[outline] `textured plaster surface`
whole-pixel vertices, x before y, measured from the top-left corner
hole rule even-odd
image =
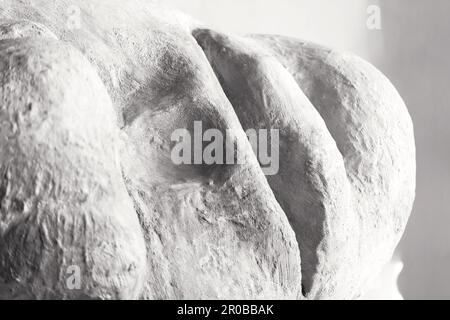
[[[415,154],[412,124],[403,101],[388,80],[371,65],[350,54],[337,52],[287,37],[258,35],[241,38],[220,34],[179,13],[142,0],[75,1],[7,0],[0,5],[0,150],[0,298],[48,298],[233,299],[330,299],[358,297],[392,254],[406,224],[414,198],[415,176]],[[171,161],[172,131],[183,128],[193,133],[193,121],[202,121],[203,127],[232,132],[230,138],[245,161],[235,165],[176,165]],[[280,169],[277,175],[265,177],[244,132],[246,128],[280,129]],[[82,269],[82,286],[78,291],[66,288],[66,269],[74,264]],[[68,28],[66,10],[71,5],[80,9],[80,28]]]

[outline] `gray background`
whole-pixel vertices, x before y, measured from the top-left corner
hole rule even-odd
[[[399,288],[405,299],[450,299],[450,105],[450,1],[446,0],[289,0],[160,0],[176,7],[216,28],[238,34],[255,32],[283,34],[317,42],[339,49],[353,51],[371,62],[385,73],[395,85],[406,102],[414,122],[417,148],[417,196],[413,212],[405,234],[396,253],[397,259],[403,260],[404,268],[399,279]],[[381,8],[381,30],[370,30],[366,27],[367,7],[373,3]]]

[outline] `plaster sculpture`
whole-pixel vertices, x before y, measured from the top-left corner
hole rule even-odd
[[[415,190],[415,150],[412,123],[403,101],[388,80],[370,64],[350,54],[338,52],[288,37],[259,35],[238,37],[217,32],[182,14],[147,1],[5,0],[0,5],[0,192],[0,298],[61,299],[85,298],[116,299],[350,299],[359,297],[393,253],[409,217]],[[205,127],[227,132],[235,150],[242,156],[242,163],[176,165],[171,159],[172,133],[181,127],[191,133],[197,120]],[[277,174],[266,177],[244,132],[247,128],[280,130],[280,168]],[[67,268],[80,267],[81,284],[75,289],[67,285]],[[81,18],[77,27],[68,26],[66,13],[69,7],[78,8]]]

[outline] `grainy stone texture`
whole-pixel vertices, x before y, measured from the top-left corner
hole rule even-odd
[[[361,282],[364,287],[390,259],[395,248],[402,235],[411,211],[415,193],[415,174],[416,170],[413,125],[405,105],[399,94],[387,78],[369,63],[349,53],[338,52],[309,43],[287,37],[256,35],[253,38],[266,45],[294,77],[315,107],[319,111],[344,158],[348,179],[352,187],[355,201],[355,209],[360,219],[361,230],[359,244]]]
[[[32,22],[27,20],[15,21],[9,21],[5,19],[1,21],[0,30],[0,40],[13,39],[23,38],[30,37],[43,37],[52,38],[57,40],[56,36],[44,26],[38,23]]]
[[[256,40],[195,33],[202,48],[191,33],[201,25],[181,14],[144,0],[57,0],[4,0],[0,5],[0,122],[0,298],[101,298],[182,299],[251,298],[298,299],[308,298],[354,298],[364,290],[366,279],[377,274],[394,249],[406,223],[414,193],[414,146],[411,122],[402,101],[388,80],[368,64],[354,57],[285,38],[260,36]],[[172,132],[183,127],[192,133],[194,120],[202,121],[203,128],[231,129],[230,138],[245,161],[241,165],[175,165],[171,160]],[[281,129],[280,172],[275,176],[265,178],[243,130],[253,126]],[[67,289],[67,268],[74,265],[81,267],[82,287],[76,291]],[[79,23],[70,24],[67,7],[79,8]]]
[[[277,174],[266,177],[296,234],[302,258],[302,280],[304,293],[310,298],[320,298],[325,297],[344,298],[352,295],[357,283],[354,279],[358,273],[357,248],[358,227],[356,214],[354,213],[350,187],[346,174],[343,159],[323,120],[287,70],[271,55],[251,40],[228,36],[208,30],[199,30],[194,32],[197,40],[205,52],[237,114],[244,129],[278,129],[280,133],[280,142],[279,149],[280,169]]]
[[[61,41],[68,42],[85,54],[99,74],[112,97],[119,121],[103,119],[108,125],[121,127],[121,143],[112,143],[120,147],[122,174],[141,226],[136,235],[143,233],[147,247],[146,272],[139,272],[145,278],[139,297],[144,299],[183,298],[276,298],[297,299],[301,293],[300,256],[294,233],[265,179],[240,124],[200,48],[186,27],[177,26],[177,18],[171,14],[168,21],[163,20],[165,11],[156,10],[145,1],[101,1],[93,8],[90,1],[59,1],[51,4],[46,1],[14,2],[6,6],[6,19],[29,19],[46,25]],[[202,120],[204,126],[232,130],[236,147],[245,158],[245,164],[225,166],[174,166],[170,160],[171,136],[173,129],[184,128],[191,130],[194,120]],[[82,28],[78,30],[67,30],[65,16],[61,14],[70,4],[76,4],[81,8]],[[113,254],[102,266],[106,268],[118,258]],[[59,267],[58,256],[55,252],[55,264]],[[128,248],[132,251],[134,245],[131,241]],[[85,210],[74,205],[74,210]],[[23,4],[33,2],[33,7]],[[79,171],[84,171],[84,166],[80,165]],[[49,283],[48,291],[54,285]]]
[[[146,236],[150,270],[148,283],[143,293],[143,298],[202,298],[226,299],[239,298],[297,298],[300,291],[300,261],[295,236],[264,177],[237,118],[194,39],[186,36],[178,36],[166,39],[171,45],[170,56],[177,64],[173,67],[163,60],[153,67],[166,70],[165,75],[149,74],[151,81],[164,81],[172,90],[168,92],[162,91],[153,104],[139,106],[140,113],[128,118],[123,129],[126,145],[131,150],[123,153],[124,176],[131,196],[134,200]],[[174,165],[171,160],[171,147],[170,136],[175,129],[185,128],[193,134],[193,121],[202,121],[204,127],[216,128],[223,132],[227,129],[232,129],[232,138],[239,153],[245,157],[244,165]]]
[[[102,82],[87,60],[75,49],[54,40],[26,38],[0,41],[0,124],[0,298],[134,298],[140,293],[145,272],[145,247],[139,223],[123,181],[118,156],[119,131],[115,124],[115,116],[110,99]],[[66,280],[71,266],[77,266],[83,278],[80,290],[70,290]]]

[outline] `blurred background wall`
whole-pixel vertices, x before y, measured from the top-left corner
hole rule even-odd
[[[382,0],[381,9],[384,19],[383,31],[384,39],[384,58],[379,66],[396,86],[407,104],[415,125],[417,153],[417,193],[414,211],[398,250],[405,264],[399,283],[405,298],[450,298],[450,18],[450,1],[446,0],[427,1],[423,0]]]
[[[236,34],[255,33],[273,33],[287,35],[309,40],[339,49],[354,52],[371,62],[388,76],[397,88],[407,104],[415,125],[417,152],[417,197],[409,224],[397,251],[395,260],[402,260],[404,265],[399,281],[400,290],[405,299],[431,299],[450,298],[450,63],[450,1],[445,0],[236,0],[159,0],[176,7],[213,27]],[[368,29],[366,23],[369,16],[367,9],[372,5],[377,5],[381,11],[381,29]],[[386,267],[387,272],[395,273],[401,269],[396,264]],[[387,280],[381,278],[380,283]]]

